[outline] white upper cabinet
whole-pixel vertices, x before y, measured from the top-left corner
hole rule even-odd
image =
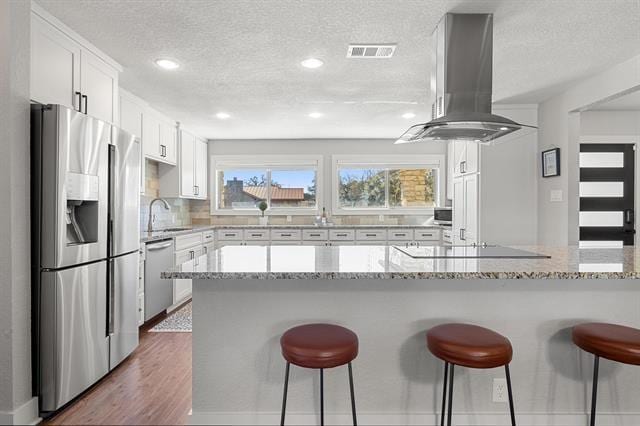
[[[118,74],[121,69],[119,65],[34,3],[32,3],[31,22],[31,99],[36,102],[47,104],[60,104],[108,122],[118,124]]]
[[[159,170],[160,192],[160,196],[174,198],[207,199],[207,141],[198,138],[189,132],[184,130],[180,130],[179,144],[178,167],[168,167],[162,164]]]
[[[177,149],[177,131],[175,123],[164,117],[159,113],[151,108],[147,107],[144,112],[143,129],[143,149],[146,157],[156,161],[172,165],[176,165]]]
[[[85,113],[98,119],[112,123],[117,123],[118,73],[95,55],[85,50],[81,51],[81,69],[80,78],[81,98],[82,102],[81,109]]]
[[[76,110],[80,109],[80,60],[81,50],[78,44],[66,35],[49,24],[37,15],[31,14],[31,99],[42,104],[60,104]]]
[[[175,165],[177,161],[177,130],[175,122],[166,119],[160,121],[160,146],[163,151],[163,161],[166,163]]]
[[[453,146],[453,153],[452,157],[453,161],[453,170],[454,176],[461,176],[467,174],[478,172],[479,158],[479,144],[471,141],[452,141],[450,142]]]
[[[200,199],[207,199],[208,163],[208,143],[206,140],[196,139],[195,148],[195,180],[196,192],[195,196]]]
[[[119,107],[119,120],[121,128],[126,131],[137,136],[140,140],[142,145],[144,111],[146,106],[143,101],[123,90],[119,90],[119,96],[120,100]],[[144,157],[143,146],[141,146],[140,153],[140,185],[141,193],[145,194],[145,161]]]
[[[182,196],[187,197],[193,197],[196,195],[195,182],[195,137],[182,129],[181,133],[180,148],[180,161],[179,165],[180,169],[180,191]]]

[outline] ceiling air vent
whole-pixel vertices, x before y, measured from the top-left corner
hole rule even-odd
[[[361,58],[380,59],[391,58],[396,48],[396,44],[374,45],[369,45],[359,44],[357,45],[349,45],[347,55],[348,58]]]

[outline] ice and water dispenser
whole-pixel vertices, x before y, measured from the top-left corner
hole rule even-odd
[[[66,190],[67,194],[66,207],[66,227],[67,245],[75,245],[98,242],[99,218],[99,176],[69,172],[66,174]]]

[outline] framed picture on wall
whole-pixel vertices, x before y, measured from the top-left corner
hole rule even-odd
[[[553,148],[542,152],[542,177],[551,177],[560,175],[560,148]]]

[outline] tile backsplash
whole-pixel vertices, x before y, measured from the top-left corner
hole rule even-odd
[[[165,210],[161,203],[155,202],[153,210],[155,218],[153,225],[155,229],[177,226],[200,225],[257,225],[259,221],[259,214],[247,216],[210,215],[210,200],[198,200],[176,199],[166,198],[171,210]],[[419,216],[385,215],[380,222],[378,215],[350,215],[348,216],[336,216],[330,217],[330,221],[339,225],[421,225],[432,219],[431,215]],[[158,197],[159,189],[159,166],[157,162],[146,160],[145,175],[146,192],[140,199],[140,218],[141,230],[146,230],[148,221],[149,205],[154,198]],[[269,224],[278,225],[292,224],[297,225],[314,224],[315,216],[291,216],[291,222],[287,222],[287,216],[269,215]]]

